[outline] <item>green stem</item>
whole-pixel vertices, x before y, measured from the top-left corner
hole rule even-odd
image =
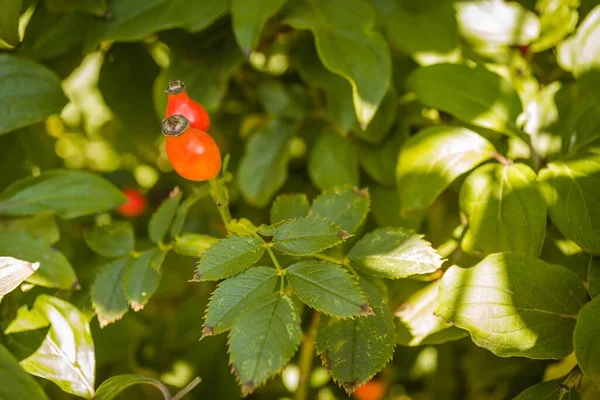
[[[295,395],[295,400],[306,400],[308,397],[308,385],[313,363],[315,348],[318,322],[320,317],[320,312],[315,312],[308,331],[305,337],[300,351],[299,362],[299,385]]]
[[[170,399],[173,400],[178,400],[182,399],[185,395],[195,388],[201,381],[200,377],[196,377],[187,385],[179,392]]]
[[[269,244],[267,244],[266,247],[268,253],[270,257],[278,271],[282,271],[283,269],[280,265],[276,257]]]
[[[350,262],[346,259],[342,259],[322,254],[313,253],[308,256],[311,257],[319,259],[341,265],[348,266]]]
[[[211,196],[217,207],[219,211],[224,224],[227,225],[231,223],[231,215],[229,209],[229,201],[227,188],[219,178],[209,180],[210,188],[210,192]]]

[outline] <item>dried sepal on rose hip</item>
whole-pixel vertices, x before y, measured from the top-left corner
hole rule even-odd
[[[183,83],[178,80],[172,80],[165,91],[168,95],[165,119],[175,115],[183,115],[189,122],[193,128],[206,132],[210,126],[210,119],[206,110],[197,102],[190,98]]]
[[[184,115],[174,115],[163,120],[162,125],[162,131],[166,138],[166,149],[167,155],[175,171],[184,178],[193,181],[204,181],[216,178],[220,171],[221,167],[221,156],[219,148],[211,136],[205,132],[193,127]]]

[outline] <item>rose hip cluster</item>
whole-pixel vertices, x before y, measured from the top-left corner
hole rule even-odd
[[[203,181],[213,179],[219,174],[221,167],[221,157],[220,150],[211,136],[206,133],[210,125],[209,115],[201,105],[190,98],[185,89],[185,85],[181,81],[172,80],[166,90],[168,101],[165,117],[162,123],[162,131],[166,137],[166,151],[169,159],[175,171],[184,178],[193,181]]]

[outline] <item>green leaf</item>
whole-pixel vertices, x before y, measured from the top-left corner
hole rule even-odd
[[[469,175],[462,186],[460,194],[460,206],[469,223],[460,247],[467,253],[478,256],[505,251],[512,251],[536,257],[540,256],[546,233],[547,212],[544,200],[539,189],[535,172],[529,167],[523,164],[500,165],[493,163],[479,167]]]
[[[540,22],[536,14],[528,10],[516,2],[500,2],[492,0],[478,1],[461,1],[455,4],[457,11],[456,15],[461,35],[471,43],[488,46],[497,46],[526,45],[538,38],[540,31]]]
[[[273,236],[272,245],[278,250],[288,254],[301,256],[320,252],[328,248],[335,246],[348,237],[347,233],[334,224],[323,218],[313,217],[305,217],[288,221],[279,226]]]
[[[223,239],[211,246],[203,255],[198,264],[196,275],[197,280],[207,281],[224,279],[239,273],[254,265],[262,256],[265,250],[264,243],[260,240],[252,236],[232,236]]]
[[[62,218],[69,219],[108,210],[126,202],[125,197],[116,187],[106,180],[95,174],[81,171],[69,170],[53,170],[44,172],[39,176],[26,178],[13,183],[0,194],[0,215],[29,215],[46,212],[51,212]]]
[[[573,339],[573,344],[578,363],[581,370],[598,385],[600,385],[600,297],[597,297],[582,307],[577,318]]]
[[[52,71],[30,60],[6,54],[0,54],[0,135],[14,130],[41,122],[51,115],[59,112],[68,101],[63,93],[59,77]]]
[[[308,174],[313,184],[321,190],[326,190],[338,186],[348,185],[353,186],[359,186],[360,175],[358,154],[357,147],[351,142],[343,138],[334,132],[324,131],[319,136],[310,153],[308,163]]]
[[[248,54],[256,47],[259,41],[261,32],[265,24],[269,18],[278,12],[286,0],[232,0],[231,8],[233,28],[237,41],[244,52]]]
[[[302,193],[297,193],[295,194],[284,194],[277,197],[273,202],[270,212],[270,222],[273,224],[290,219],[305,217],[309,214],[310,206],[306,195]]]
[[[183,200],[177,209],[175,216],[171,225],[170,232],[170,236],[175,239],[179,236],[184,226],[187,216],[189,209],[198,201],[202,198],[208,195],[208,187],[204,185],[204,190],[199,190],[191,194]]]
[[[173,249],[177,254],[194,257],[200,257],[213,245],[220,240],[215,237],[203,234],[187,233],[187,232],[178,236],[175,240]]]
[[[0,377],[2,375],[3,383],[0,387],[0,398],[5,399],[17,399],[21,398],[31,400],[47,400],[48,398],[38,383],[29,374],[25,372],[10,352],[0,343]]]
[[[22,5],[22,0],[0,0],[0,9],[2,12],[0,15],[0,40],[1,40],[14,47],[19,44],[20,40],[18,29]]]
[[[359,189],[347,187],[342,187],[325,191],[313,201],[312,210],[312,215],[326,218],[344,230],[349,233],[355,233],[365,220],[369,212],[370,206],[370,199],[368,189]]]
[[[168,199],[165,200],[158,208],[151,218],[148,227],[148,233],[151,240],[156,243],[161,243],[169,229],[177,212],[182,195],[181,191],[176,187],[170,194]]]
[[[43,239],[51,245],[56,243],[60,238],[60,232],[55,219],[52,215],[46,214],[39,214],[31,217],[23,217],[3,218],[0,221],[0,232],[24,232],[36,238]]]
[[[21,361],[21,365],[28,373],[53,381],[65,392],[89,399],[94,395],[95,356],[94,344],[86,316],[70,303],[52,296],[41,294],[36,299],[33,308],[47,319],[52,324],[46,338],[39,349],[33,355]]]
[[[549,381],[543,382],[533,386],[525,390],[515,397],[513,400],[538,400],[542,399],[545,400],[579,400],[579,397],[574,389],[566,393],[562,384],[565,379],[555,379]]]
[[[404,135],[396,133],[378,147],[374,147],[364,144],[359,144],[359,155],[360,163],[364,171],[375,181],[383,185],[392,186],[396,185],[396,164],[400,150],[405,140]]]
[[[107,11],[107,0],[46,0],[45,3],[52,12],[59,13],[75,12],[86,13],[98,16],[103,16]]]
[[[438,253],[432,248],[430,243],[422,239],[422,235],[415,234],[400,228],[380,228],[366,235],[357,242],[351,250],[348,256],[353,265],[371,275],[393,279],[404,278],[412,275],[432,273],[441,267],[442,260]]]
[[[134,311],[138,311],[144,308],[145,305],[157,288],[160,280],[160,268],[166,254],[158,248],[145,251],[139,257],[129,260],[123,274],[122,284],[125,295],[131,306]]]
[[[369,188],[370,195],[372,203],[371,211],[374,219],[380,227],[401,227],[413,230],[419,230],[425,217],[425,212],[421,211],[412,215],[405,216],[400,213],[401,208],[399,203],[400,197],[398,188],[394,187],[390,188],[372,184]]]
[[[363,384],[369,380],[391,360],[395,345],[395,329],[393,317],[381,294],[381,289],[361,278],[360,285],[373,309],[374,315],[351,319],[341,319],[324,316],[320,318],[316,340],[317,352],[335,381],[343,387],[349,395]]]
[[[573,241],[585,251],[594,254],[600,254],[600,188],[597,183],[600,178],[600,155],[592,153],[584,153],[563,161],[556,161],[549,164],[539,174],[542,192],[548,206],[550,218],[564,236]]]
[[[52,248],[48,243],[41,239],[37,239],[32,237],[26,233],[20,232],[2,232],[0,235],[0,254],[12,257],[33,263],[39,263],[39,269],[26,280],[36,285],[67,290],[71,290],[80,286],[72,266],[66,257],[59,251]]]
[[[294,133],[295,127],[290,121],[273,119],[264,128],[253,134],[247,144],[246,150],[240,162],[237,183],[242,194],[247,202],[257,207],[266,207],[273,196],[287,180],[287,170],[290,157],[289,141]]]
[[[242,386],[243,395],[249,394],[284,367],[291,358],[300,344],[301,338],[300,320],[296,313],[292,302],[287,296],[272,292],[256,299],[248,305],[241,315],[235,321],[229,337],[229,349],[232,366]]]
[[[207,306],[204,325],[203,337],[218,334],[230,330],[233,325],[235,318],[250,304],[255,300],[267,294],[272,293],[277,282],[277,269],[259,266],[248,270],[236,276],[221,282],[213,294]]]
[[[439,280],[438,280],[411,294],[403,303],[395,313],[399,321],[397,332],[398,343],[407,346],[413,346],[439,344],[463,338],[467,336],[467,332],[453,326],[434,314],[435,309],[438,307],[438,296]]]
[[[0,296],[3,296],[9,293],[20,285],[24,281],[32,275],[39,267],[39,263],[32,263],[11,257],[0,256]]]
[[[159,380],[141,375],[126,374],[124,375],[119,375],[111,377],[102,383],[98,388],[94,397],[94,400],[111,400],[117,397],[122,392],[133,385],[142,384],[147,384],[155,387],[160,390],[165,399],[170,399],[171,397],[168,390]]]
[[[462,64],[436,64],[416,69],[408,79],[408,86],[414,91],[421,102],[427,106],[435,108],[448,113],[460,120],[470,124],[510,135],[519,135],[519,130],[516,124],[517,118],[522,112],[521,101],[517,93],[510,83],[498,74],[480,66],[472,67]]]
[[[284,22],[297,29],[310,29],[314,36],[319,57],[325,66],[331,71],[347,79],[352,86],[353,101],[358,121],[364,129],[368,126],[389,87],[391,78],[391,58],[387,44],[380,34],[374,31],[375,13],[370,4],[362,0],[353,1],[351,5],[343,0],[332,0],[322,4],[314,0],[293,0],[288,2],[284,8]]]
[[[439,303],[436,314],[459,327],[469,331],[474,342],[501,357],[517,356],[538,359],[557,359],[565,357],[573,350],[572,337],[578,312],[587,300],[587,293],[576,274],[562,266],[547,263],[529,256],[512,253],[499,253],[488,256],[475,266],[467,269],[453,266],[444,273],[439,291]]]
[[[577,6],[579,6],[579,1],[558,1],[545,0],[536,2],[536,10],[540,15],[540,36],[531,44],[531,50],[535,52],[540,52],[552,48],[562,41],[565,37],[574,31],[578,21],[578,17]]]
[[[353,131],[354,135],[365,142],[376,145],[382,142],[388,135],[397,117],[398,99],[392,85],[390,90],[387,92],[368,127],[363,131],[356,121]]]
[[[600,296],[600,264],[593,262],[593,260],[590,256],[590,261],[588,271],[588,276],[589,292],[592,298],[596,298],[596,297]]]
[[[125,270],[132,261],[130,258],[121,258],[100,266],[94,282],[91,289],[91,300],[95,311],[98,317],[98,321],[101,328],[122,318],[129,308],[129,304],[123,286],[123,278]]]
[[[114,221],[109,224],[103,225],[96,225],[89,231],[84,234],[84,238],[87,245],[96,253],[109,258],[123,256],[133,251],[135,238],[133,228],[130,222],[126,221]]]
[[[427,208],[456,178],[489,158],[494,154],[495,150],[492,144],[474,132],[465,128],[441,125],[424,129],[414,136],[410,137],[402,148],[398,158],[396,176],[400,194],[401,212],[406,215],[417,210]]]
[[[325,261],[306,260],[293,264],[285,270],[287,279],[295,293],[301,301],[313,308],[326,314],[343,318],[355,316],[373,315],[372,311],[361,291],[358,284],[347,271],[335,264]]]

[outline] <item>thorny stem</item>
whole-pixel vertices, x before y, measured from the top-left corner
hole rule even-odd
[[[196,377],[187,385],[179,392],[170,399],[173,400],[178,400],[182,399],[185,395],[195,388],[201,381],[200,377]]]
[[[209,180],[210,188],[210,192],[211,196],[217,207],[219,211],[224,224],[227,225],[231,223],[231,216],[229,208],[229,201],[227,188],[221,179],[217,178]]]
[[[305,337],[300,351],[299,362],[299,385],[295,395],[295,400],[307,400],[309,378],[311,373],[314,355],[318,322],[320,317],[320,312],[315,312],[307,333]]]

